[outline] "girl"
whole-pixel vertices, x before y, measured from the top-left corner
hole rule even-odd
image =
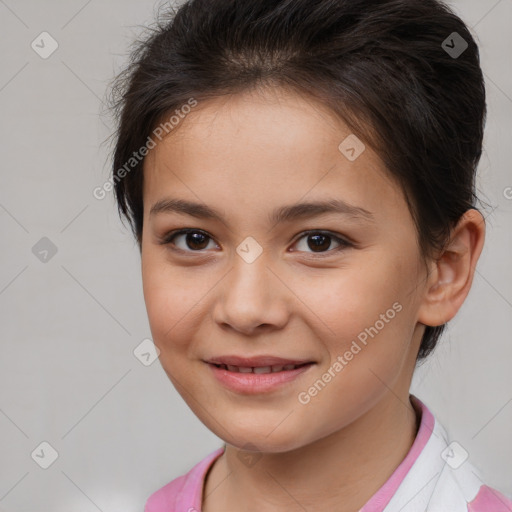
[[[465,24],[438,0],[190,0],[169,16],[134,52],[132,63],[118,80],[115,106],[119,119],[112,176],[120,213],[129,220],[141,252],[144,296],[153,337],[164,371],[198,418],[226,444],[148,498],[145,512],[296,511],[359,511],[512,512],[512,501],[482,482],[462,445],[451,440],[426,406],[408,391],[416,363],[433,351],[446,323],[454,317],[469,292],[484,241],[485,221],[475,206],[475,171],[481,154],[486,105],[478,49]]]

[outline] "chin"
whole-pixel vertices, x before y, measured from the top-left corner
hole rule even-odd
[[[304,432],[298,432],[290,428],[286,428],[282,422],[282,416],[279,420],[275,421],[262,422],[262,421],[250,423],[247,421],[238,422],[229,420],[224,424],[229,424],[228,428],[229,432],[219,430],[217,425],[206,424],[206,426],[225,442],[241,450],[252,451],[266,453],[282,453],[294,450],[308,444],[309,440],[304,437]]]
[[[298,440],[286,439],[279,439],[271,440],[263,435],[259,436],[249,435],[246,436],[241,436],[231,439],[225,439],[224,441],[229,444],[240,450],[265,453],[265,454],[280,453],[286,453],[298,449],[304,445]]]

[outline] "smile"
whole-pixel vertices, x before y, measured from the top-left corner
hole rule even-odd
[[[221,365],[214,365],[219,368],[230,371],[230,372],[247,373],[263,374],[274,373],[293,370],[310,363],[306,363],[298,365],[293,364],[283,365],[266,366],[256,367],[242,367],[231,365],[219,364]]]
[[[259,360],[253,359],[237,360],[230,358],[229,362],[213,361],[208,361],[207,365],[211,370],[217,382],[231,391],[241,394],[251,395],[269,393],[279,390],[290,384],[315,365],[315,362],[277,360],[268,358]]]

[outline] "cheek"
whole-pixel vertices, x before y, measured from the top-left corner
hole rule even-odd
[[[393,265],[387,264],[381,260],[380,262],[369,262],[365,264],[338,270],[332,270],[322,276],[317,276],[313,282],[303,281],[296,289],[298,295],[316,315],[320,319],[332,330],[331,335],[339,335],[344,338],[356,336],[359,332],[372,325],[379,319],[381,314],[389,312],[388,317],[394,318],[396,312],[393,308],[393,303],[402,302],[406,294],[402,283],[410,282],[411,277],[408,271],[402,267],[394,269]]]
[[[144,298],[149,322],[154,342],[162,352],[170,349],[174,344],[173,340],[182,339],[175,335],[177,329],[182,327],[183,320],[187,318],[187,313],[191,308],[194,299],[184,286],[185,282],[184,278],[160,257],[149,250],[142,255],[142,277]]]
[[[418,278],[417,269],[412,259],[400,259],[390,252],[388,257],[382,252],[378,258],[369,258],[356,267],[349,267],[315,280],[315,287],[306,288],[306,282],[299,293],[317,318],[311,318],[322,331],[321,338],[330,358],[325,365],[329,367],[341,355],[347,362],[343,373],[357,381],[368,379],[371,375],[368,368],[373,368],[376,374],[392,375],[401,367],[408,353],[414,328],[416,324],[417,302],[411,292]]]
[[[161,352],[161,359],[170,363],[179,355],[185,356],[194,349],[193,343],[200,343],[200,337],[197,333],[205,316],[211,291],[218,279],[211,269],[194,267],[181,267],[171,264],[161,252],[149,250],[142,257],[142,273],[143,291],[147,314],[154,342]]]

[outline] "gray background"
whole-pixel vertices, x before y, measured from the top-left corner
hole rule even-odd
[[[113,129],[100,111],[109,81],[123,66],[130,43],[142,24],[151,23],[156,4],[145,0],[73,1],[0,0],[1,57],[0,82],[1,187],[0,192],[0,225],[2,240],[0,275],[1,346],[0,371],[0,510],[15,512],[142,512],[147,495],[187,470],[222,443],[196,419],[170,384],[158,361],[146,367],[132,353],[142,340],[151,337],[142,294],[139,253],[131,236],[118,219],[111,193],[102,201],[94,199],[92,191],[109,177],[109,147],[104,142]],[[487,240],[470,295],[433,357],[415,373],[413,392],[428,404],[453,437],[468,451],[471,462],[481,469],[486,482],[512,495],[512,371],[512,273],[510,265],[512,238],[512,183],[511,162],[512,76],[511,42],[512,0],[461,0],[451,3],[477,36],[487,83],[489,113],[479,183],[482,198],[489,202]],[[47,59],[42,59],[30,46],[42,31],[48,31],[60,47]],[[58,452],[58,459],[47,469],[42,469],[30,455],[45,440]],[[45,236],[58,250],[43,263],[31,249]]]

